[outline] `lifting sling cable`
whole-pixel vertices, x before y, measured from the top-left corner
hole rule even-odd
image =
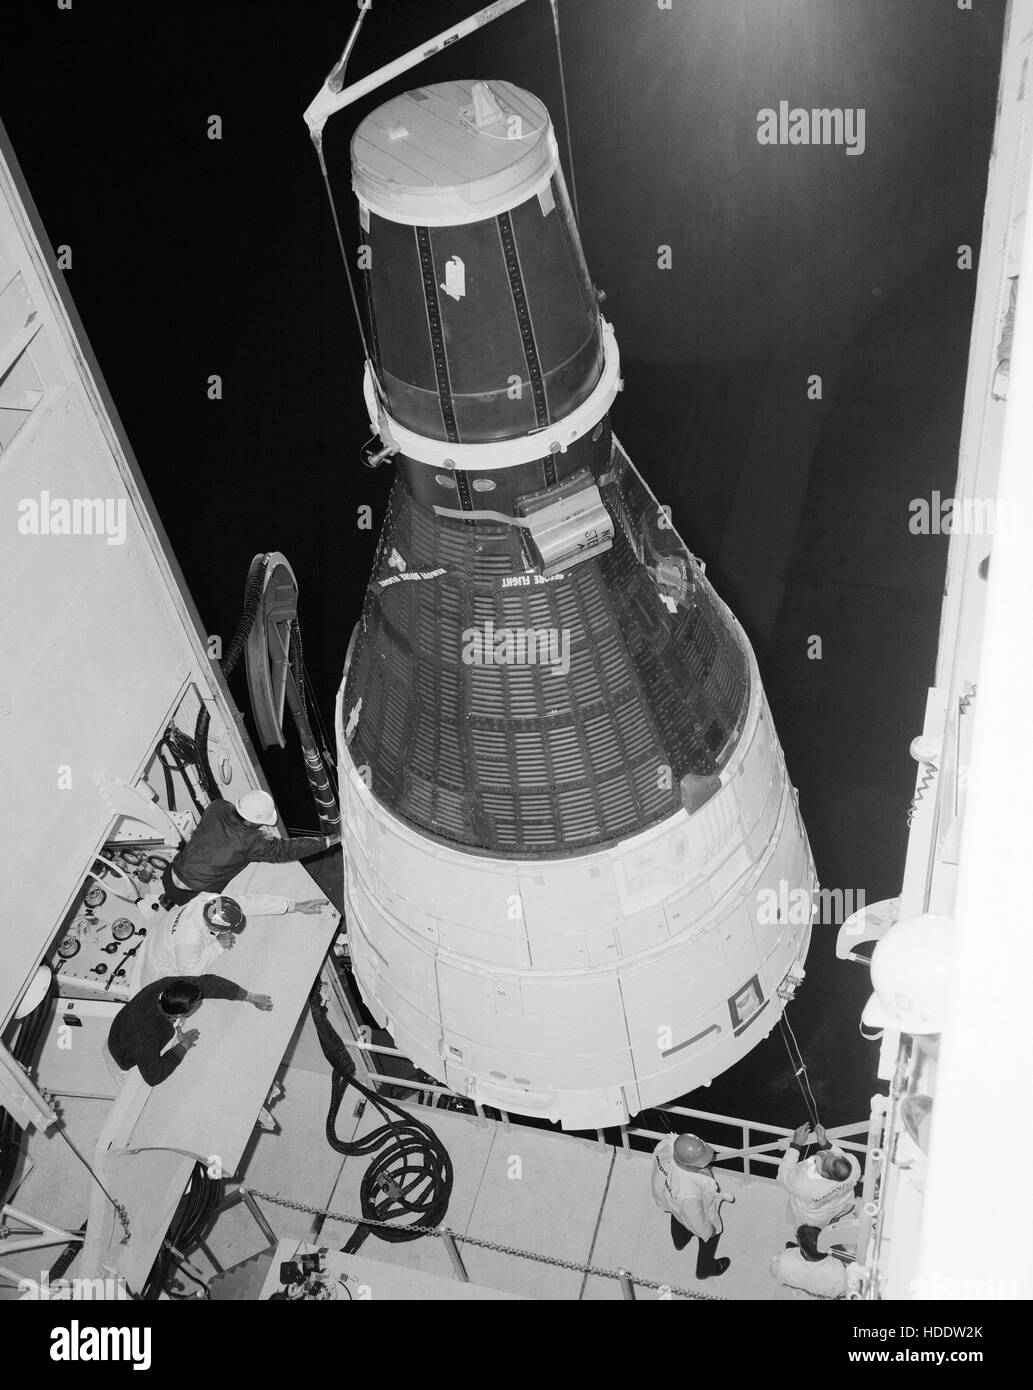
[[[324,186],[328,200],[335,230],[337,242],[344,267],[350,296],[362,344],[365,361],[370,364],[371,376],[376,380],[365,329],[352,277],[351,269],[345,247],[338,213],[322,149],[322,142],[315,146]]]
[[[816,1130],[820,1122],[817,1104],[810,1086],[807,1067],[788,1019],[785,1009],[779,1020],[780,1031],[785,1044],[790,1065],[802,1095],[811,1127]]]
[[[564,121],[568,168],[570,175],[570,185],[571,197],[576,227],[580,230],[580,217],[576,186],[570,124],[560,32],[558,0],[550,0],[555,36]]]
[[[344,267],[350,296],[363,348],[364,359],[370,366],[371,375],[373,369],[364,326],[344,244],[339,217],[323,153],[322,135],[321,130],[318,137],[312,137],[335,230],[337,242]],[[343,86],[344,74],[364,20],[372,5],[372,0],[360,0],[360,12],[339,61],[327,80],[327,85],[333,90],[339,92]]]
[[[811,1128],[816,1130],[820,1123],[818,1107],[809,1082],[807,1065],[804,1061],[796,1038],[788,1019],[788,1012],[786,1008],[779,1019],[779,1026],[794,1077],[800,1090],[808,1115]],[[659,1115],[669,1133],[675,1132],[665,1111],[661,1109],[654,1112]]]

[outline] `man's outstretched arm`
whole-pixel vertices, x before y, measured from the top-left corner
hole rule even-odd
[[[232,895],[246,916],[266,916],[297,912],[309,914],[319,912],[328,900],[322,898],[303,900],[292,900],[279,895]]]
[[[292,839],[269,838],[263,837],[261,843],[250,850],[250,857],[258,862],[280,863],[293,862],[304,859],[332,847],[340,842],[340,836],[306,836]]]

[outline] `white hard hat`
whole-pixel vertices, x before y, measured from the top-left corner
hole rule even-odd
[[[257,825],[274,825],[277,820],[275,805],[271,796],[264,791],[255,790],[245,794],[236,803],[236,808],[239,814],[246,820]]]
[[[949,972],[953,954],[954,926],[952,918],[940,915],[924,914],[897,922],[877,943],[871,959],[871,979],[875,990],[862,1014],[862,1025],[871,1028],[888,1028],[913,1035],[939,1034],[943,1028]]]

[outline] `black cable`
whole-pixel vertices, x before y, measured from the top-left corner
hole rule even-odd
[[[291,622],[290,629],[289,661],[295,678],[295,682],[302,700],[308,708],[307,685],[307,674],[304,661],[304,652],[299,620],[295,617]]]
[[[217,1211],[223,1191],[223,1180],[210,1178],[204,1165],[198,1162],[195,1166],[183,1198],[168,1229],[165,1239],[141,1293],[141,1299],[152,1301],[160,1297],[177,1264],[175,1252],[172,1248],[188,1251],[198,1243]]]
[[[163,743],[158,746],[157,755],[163,771],[166,796],[169,811],[177,810],[176,803],[174,783],[172,776],[172,771],[162,755]]]
[[[48,1274],[49,1282],[53,1284],[63,1277],[73,1261],[82,1248],[82,1241],[76,1241],[68,1244],[51,1267]],[[87,1228],[85,1220],[78,1229],[79,1233],[84,1234]]]
[[[198,814],[203,814],[204,808],[198,798],[192,782],[187,773],[185,763],[181,757],[179,740],[183,737],[180,731],[171,725],[166,731],[166,736],[158,748],[167,747],[176,767],[183,779]]]
[[[325,760],[318,749],[308,716],[304,692],[303,660],[300,645],[299,623],[295,619],[291,622],[289,648],[290,676],[287,683],[286,697],[299,738],[311,791],[320,821],[322,834],[332,836],[339,833],[341,821],[339,806],[334,788],[327,773]]]
[[[221,661],[221,666],[224,677],[228,678],[234,668],[252,628],[259,609],[264,588],[265,576],[271,559],[267,552],[253,557],[245,587],[245,596],[243,608],[235,631]]]
[[[211,719],[207,705],[201,700],[195,727],[193,757],[194,764],[197,769],[203,790],[210,801],[219,799],[221,795],[210,764],[208,753],[208,735]]]
[[[338,803],[340,799],[336,758],[331,749],[331,740],[329,731],[322,716],[318,703],[306,700],[307,704],[318,740],[320,754],[331,786]],[[307,689],[311,690],[315,686],[302,653],[301,664],[305,678]]]
[[[426,1229],[438,1226],[447,1214],[454,1178],[450,1155],[429,1126],[356,1080],[354,1061],[329,1020],[317,983],[309,995],[309,1007],[323,1053],[332,1066],[331,1097],[326,1123],[327,1141],[336,1152],[349,1156],[377,1156],[365,1171],[360,1187],[361,1214],[371,1220],[384,1221],[405,1215],[416,1218],[407,1224],[389,1228],[358,1225],[343,1249],[347,1253],[356,1253],[370,1233],[390,1244],[418,1239]],[[350,1144],[336,1136],[337,1116],[349,1084],[365,1096],[383,1116],[386,1122]],[[400,1118],[393,1121],[387,1112],[392,1112]]]

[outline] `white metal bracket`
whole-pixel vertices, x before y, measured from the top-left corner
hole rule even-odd
[[[113,816],[136,821],[159,836],[167,846],[178,846],[182,838],[179,828],[164,809],[157,803],[156,794],[146,787],[133,787],[124,781],[104,772],[98,771],[93,773],[93,780],[106,807]]]
[[[867,904],[850,915],[838,930],[836,945],[837,959],[854,961],[867,967],[871,964],[869,958],[856,953],[856,947],[867,942],[878,941],[899,920],[900,898],[896,897],[871,904]]]
[[[20,1065],[6,1048],[0,1043],[0,1108],[5,1109],[17,1125],[24,1128],[34,1124],[45,1130],[57,1122],[58,1118],[39,1091],[32,1083]]]

